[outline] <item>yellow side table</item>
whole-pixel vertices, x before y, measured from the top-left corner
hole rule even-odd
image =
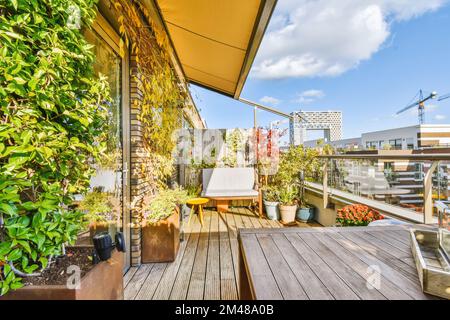
[[[191,218],[195,211],[195,208],[197,205],[199,217],[202,227],[203,225],[203,208],[202,206],[208,202],[209,202],[209,199],[205,198],[194,198],[187,201],[188,206],[189,205],[191,205],[191,211],[189,216],[188,225],[189,227]]]

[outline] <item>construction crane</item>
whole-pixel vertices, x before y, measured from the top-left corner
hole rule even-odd
[[[412,108],[417,107],[418,107],[418,110],[419,124],[424,124],[425,118],[425,102],[429,100],[434,99],[437,97],[437,92],[432,92],[426,97],[424,97],[423,92],[421,89],[418,94],[419,98],[420,99],[413,103],[402,109],[396,113],[398,115]]]
[[[450,98],[450,94],[446,94],[446,95],[441,96],[438,98],[438,102],[439,101],[445,100]]]

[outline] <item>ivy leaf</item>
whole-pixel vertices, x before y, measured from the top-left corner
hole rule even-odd
[[[5,213],[9,215],[10,216],[14,216],[16,215],[16,211],[17,209],[13,206],[9,204],[5,203],[0,203],[0,211]]]
[[[8,256],[8,261],[14,262],[22,257],[22,250],[18,248],[16,249],[14,249]]]

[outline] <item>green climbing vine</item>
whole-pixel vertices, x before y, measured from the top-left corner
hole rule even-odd
[[[137,64],[138,74],[136,81],[140,90],[143,94],[142,100],[134,102],[140,106],[139,120],[141,121],[143,128],[144,142],[148,151],[170,159],[176,142],[172,135],[181,125],[182,109],[187,106],[186,100],[187,94],[185,90],[186,84],[181,82],[177,77],[171,65],[166,34],[152,21],[145,6],[139,1],[128,1],[120,0],[113,3],[117,11],[121,34],[124,38],[127,46],[131,46],[131,53],[135,58]],[[141,15],[145,17],[149,26],[143,23]]]
[[[64,244],[74,242],[83,224],[82,213],[69,208],[74,194],[83,193],[87,190],[93,170],[91,164],[98,158],[104,149],[104,126],[107,114],[105,106],[109,100],[109,88],[104,78],[95,76],[92,69],[94,56],[80,29],[91,25],[96,15],[96,0],[0,0],[0,295],[21,287],[23,277],[37,274],[52,264],[52,258],[64,252]]]

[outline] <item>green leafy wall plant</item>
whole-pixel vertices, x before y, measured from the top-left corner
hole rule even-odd
[[[94,76],[92,67],[94,57],[89,44],[85,40],[79,28],[75,27],[78,19],[81,26],[90,26],[96,15],[95,0],[0,0],[0,295],[22,286],[21,277],[27,274],[35,274],[49,265],[53,257],[62,254],[64,243],[73,243],[82,225],[82,214],[78,211],[69,209],[74,194],[86,192],[93,170],[91,164],[98,158],[104,148],[103,126],[106,119],[105,103],[109,100],[109,89],[105,79]]]

